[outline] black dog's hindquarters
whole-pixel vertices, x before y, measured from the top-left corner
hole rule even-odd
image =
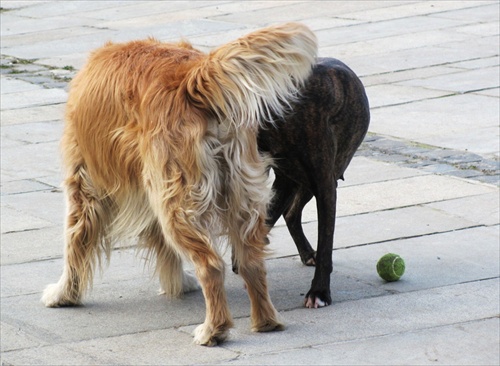
[[[338,179],[343,179],[343,174],[367,132],[370,118],[369,105],[362,83],[353,71],[340,61],[330,58],[319,59],[303,90],[299,102],[294,106],[293,111],[286,119],[259,131],[258,143],[260,151],[269,153],[275,161],[274,169],[276,178],[273,184],[275,194],[268,212],[268,224],[271,228],[282,214],[290,233],[296,245],[303,263],[307,265],[316,265],[315,274],[305,300],[306,307],[315,308],[331,304],[330,283],[330,275],[332,271],[332,255],[337,199],[336,191]],[[318,235],[317,254],[313,249],[304,234],[301,223],[302,210],[314,195],[316,199],[318,216]]]

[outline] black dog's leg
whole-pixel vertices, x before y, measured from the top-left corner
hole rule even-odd
[[[316,197],[317,201],[318,219],[318,243],[315,274],[312,283],[311,288],[307,294],[305,300],[305,306],[309,308],[316,308],[330,305],[332,302],[330,290],[330,277],[332,270],[332,256],[336,209],[336,202],[337,194],[336,189],[337,183],[333,177],[331,185],[325,184],[324,187],[333,187],[330,189],[324,189],[319,191]]]
[[[271,229],[275,224],[280,217],[284,212],[292,203],[297,191],[299,189],[296,183],[286,177],[275,171],[275,179],[272,188],[274,195],[270,204],[268,208],[268,217],[266,221],[267,226]]]
[[[309,190],[302,187],[300,187],[296,194],[292,203],[288,206],[283,215],[290,233],[297,247],[302,263],[308,266],[314,266],[316,263],[315,259],[316,253],[312,247],[304,234],[301,221],[302,221],[302,211],[305,206],[311,199],[313,195]]]
[[[265,224],[271,229],[283,213],[291,204],[298,189],[297,184],[275,171],[275,179],[272,188],[274,195],[268,209],[267,213],[268,217]],[[234,251],[232,251],[231,259],[232,261],[232,271],[236,274],[238,274],[238,265],[235,259]]]

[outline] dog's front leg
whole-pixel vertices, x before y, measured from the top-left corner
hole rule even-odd
[[[306,295],[305,302],[305,306],[309,308],[317,308],[330,305],[332,302],[330,291],[330,277],[332,270],[332,257],[334,230],[335,224],[337,192],[336,191],[336,182],[332,177],[331,189],[326,189],[322,190],[316,195],[318,216],[318,243],[315,273],[310,290]]]

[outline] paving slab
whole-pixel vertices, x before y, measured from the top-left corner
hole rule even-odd
[[[440,202],[430,203],[428,206],[461,218],[486,225],[495,225],[500,223],[500,208],[498,202],[500,202],[500,196],[499,191],[477,196],[448,200]]]
[[[393,6],[382,7],[374,9],[370,9],[357,12],[350,12],[347,17],[362,20],[369,22],[411,17],[418,15],[431,15],[437,13],[448,12],[458,8],[459,9],[468,9],[476,7],[479,5],[487,5],[493,3],[490,1],[461,1],[460,3],[443,1],[432,3],[411,1],[402,3],[400,2],[395,2]]]
[[[64,90],[58,89],[48,89],[41,93],[37,90],[32,90],[21,92],[3,94],[1,109],[17,109],[35,106],[39,106],[57,104],[66,102],[67,98],[67,94]]]
[[[59,141],[51,141],[34,144],[28,144],[17,141],[15,145],[7,147],[2,147],[1,165],[2,175],[2,181],[7,180],[15,180],[30,179],[49,175],[58,177],[61,182],[61,168],[59,148]]]
[[[20,109],[6,110],[1,110],[1,122],[2,130],[4,126],[27,123],[35,123],[47,121],[53,121],[57,120],[61,121],[63,119],[65,104],[61,103],[62,104],[56,104],[41,106]]]
[[[386,365],[448,365],[452,364],[461,365],[492,365],[497,363],[499,355],[499,342],[498,331],[500,324],[500,320],[496,317],[490,319],[460,323],[436,328],[432,327],[427,329],[376,337],[367,337],[363,340],[354,342],[350,341],[333,343],[319,346],[308,346],[297,349],[288,349],[269,353],[262,355],[241,356],[223,363],[229,365],[309,365],[313,359],[315,365],[378,365],[382,363]],[[494,334],[483,342],[477,341],[484,338],[484,334]],[[452,345],[450,339],[454,340]]]
[[[479,194],[494,192],[496,188],[486,185],[478,184],[450,177],[434,175],[421,176],[362,185],[340,188],[338,194],[338,204],[337,215],[342,216],[385,210],[413,205],[426,203]]]
[[[370,97],[370,107],[373,109],[385,106],[404,104],[421,100],[437,98],[451,95],[454,94],[448,91],[434,89],[426,87],[420,87],[424,85],[419,85],[412,80],[411,82],[397,84],[366,86],[366,92]]]
[[[16,79],[8,77],[1,75],[0,80],[2,91],[2,95],[6,95],[6,94],[23,92],[42,89],[42,87],[38,85],[29,83]]]
[[[497,100],[491,97],[476,95],[456,95],[438,99],[425,100],[405,105],[391,106],[380,109],[372,110],[372,120],[370,128],[372,132],[437,146],[483,154],[487,154],[498,151],[498,126],[499,105]],[[476,118],[478,107],[482,110],[480,119]],[[473,127],[475,134],[470,134]]]
[[[243,326],[247,319],[237,319],[232,338],[223,347],[237,352],[243,350],[246,355],[253,356],[297,348],[304,349],[312,346],[352,341],[362,334],[364,339],[404,333],[457,324],[497,317],[498,311],[495,297],[499,295],[498,280],[486,280],[481,283],[467,283],[415,292],[382,296],[374,298],[338,303],[317,311],[309,311],[305,309],[294,309],[283,314],[287,324],[286,331],[260,334],[252,333]],[[180,327],[189,335],[194,327]],[[496,357],[495,349],[488,351],[489,358]],[[400,350],[405,356],[411,357],[411,352]]]
[[[459,93],[463,93],[485,89],[498,88],[500,85],[500,71],[498,66],[488,68],[484,68],[473,70],[466,72],[462,72],[458,75],[453,74],[433,77],[402,82],[397,84],[414,87],[417,86],[429,89],[436,90],[449,91]]]

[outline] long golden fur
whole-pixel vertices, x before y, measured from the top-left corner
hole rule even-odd
[[[186,41],[176,44],[164,43],[151,39],[120,44],[109,43],[92,54],[87,64],[73,80],[67,105],[66,123],[62,140],[62,152],[66,178],[64,183],[67,208],[63,273],[58,283],[50,285],[44,291],[42,302],[49,307],[79,305],[87,288],[91,286],[94,271],[104,256],[109,259],[114,240],[134,236],[139,238],[139,246],[156,259],[156,270],[164,293],[172,297],[197,288],[196,280],[182,269],[182,258],[192,261],[206,300],[206,320],[195,330],[195,343],[212,346],[224,340],[232,323],[224,289],[224,263],[217,251],[217,244],[221,237],[228,237],[240,265],[239,271],[246,284],[251,304],[252,329],[256,331],[283,329],[268,294],[264,262],[265,218],[270,192],[266,185],[266,163],[257,150],[256,135],[259,125],[273,114],[281,115],[309,74],[316,54],[316,40],[311,31],[303,25],[290,23],[260,30],[216,49],[208,55],[194,49]]]

